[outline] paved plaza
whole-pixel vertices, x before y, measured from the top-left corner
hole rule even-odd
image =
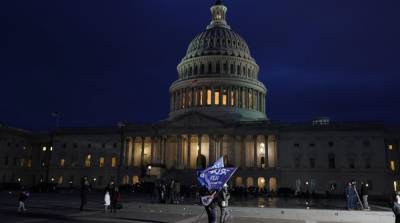
[[[183,200],[183,203],[178,205],[169,205],[152,203],[149,195],[132,193],[128,194],[123,194],[123,204],[124,208],[115,213],[104,213],[103,198],[102,193],[96,192],[90,193],[86,210],[82,212],[79,211],[80,200],[78,192],[54,193],[33,193],[26,203],[28,211],[24,213],[17,213],[17,199],[13,193],[5,192],[1,192],[0,211],[1,222],[20,222],[24,223],[37,222],[176,222],[187,223],[197,221],[203,210],[203,208],[195,203],[195,199],[189,199]],[[348,211],[344,210],[346,204],[341,200],[329,200],[307,201],[303,199],[261,198],[248,197],[246,198],[236,198],[232,199],[232,203],[231,212],[233,217],[230,222],[243,222],[304,223],[313,223],[318,221],[312,221],[296,220],[296,216],[300,216],[305,211],[316,211],[312,216],[329,214],[338,215],[342,215],[342,219],[354,217],[373,216],[381,215],[386,217],[392,215],[389,206],[380,205],[372,205],[372,212],[358,211]],[[207,222],[205,214],[201,217],[199,222]]]

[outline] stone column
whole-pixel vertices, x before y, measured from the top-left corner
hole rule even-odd
[[[162,156],[162,161],[165,166],[166,164],[166,152],[167,142],[168,136],[166,136],[162,138],[163,143]]]
[[[230,88],[227,88],[227,105],[225,106],[229,107],[233,107],[231,105],[231,99],[232,101],[231,96],[232,88],[228,87]]]
[[[177,166],[180,166],[181,164],[181,158],[182,160],[181,155],[182,151],[181,150],[181,136],[179,135],[176,136],[177,144]]]
[[[258,167],[257,162],[257,135],[255,135],[254,137],[253,135],[254,150],[253,149],[254,164],[253,163],[255,169],[256,168]]]
[[[225,89],[221,86],[219,90],[220,90],[219,99],[219,106],[223,106],[223,89]]]
[[[211,102],[210,106],[214,106],[215,104],[215,92],[213,86],[211,89]]]
[[[215,140],[213,135],[209,135],[209,162],[210,164],[214,162],[215,160]]]
[[[219,156],[215,158],[217,159],[221,157],[222,156],[224,156],[223,150],[224,136],[225,135],[221,135],[220,137],[219,135]]]
[[[269,168],[269,164],[268,151],[268,146],[269,142],[268,135],[265,135],[264,137],[265,149],[265,153],[264,157],[265,161],[265,167],[268,168]]]
[[[151,146],[150,159],[149,158],[150,163],[154,163],[154,160],[155,156],[154,158],[155,153],[154,142],[155,138],[153,137],[150,138],[151,142]]]
[[[132,143],[131,141],[132,145],[132,149],[131,162],[131,166],[135,166],[135,149],[136,137],[132,137]]]
[[[241,144],[241,165],[244,169],[246,166],[246,136],[240,136]]]
[[[191,136],[189,133],[188,137],[187,152],[187,168],[190,169],[191,167],[190,162],[191,164]]]
[[[142,146],[141,151],[141,157],[140,166],[142,167],[144,164],[144,157],[145,143],[145,137],[141,137]]]

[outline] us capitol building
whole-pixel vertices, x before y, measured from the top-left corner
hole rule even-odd
[[[186,54],[177,66],[178,78],[169,88],[170,100],[170,112],[168,118],[153,124],[135,124],[121,123],[117,126],[86,128],[61,128],[45,133],[32,132],[0,125],[0,182],[5,183],[19,182],[29,186],[44,182],[58,183],[60,187],[79,186],[81,176],[88,176],[95,187],[103,187],[111,180],[116,180],[123,184],[134,184],[143,179],[178,179],[184,184],[191,184],[195,179],[196,168],[203,168],[214,162],[218,157],[224,156],[226,165],[240,167],[230,183],[235,186],[254,187],[264,188],[268,191],[275,191],[279,188],[290,188],[299,192],[307,192],[324,193],[329,190],[333,193],[342,194],[347,181],[369,182],[371,195],[387,196],[400,189],[399,164],[399,152],[400,128],[387,128],[383,123],[331,123],[328,118],[318,118],[308,123],[276,123],[269,120],[266,114],[266,102],[267,90],[264,84],[258,80],[259,68],[244,39],[229,26],[226,20],[227,7],[217,0],[211,8],[212,20],[205,30],[196,36],[189,45]]]

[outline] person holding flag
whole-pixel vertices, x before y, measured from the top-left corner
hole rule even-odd
[[[207,212],[208,218],[209,223],[216,223],[216,209],[215,205],[216,201],[215,197],[227,183],[237,169],[232,167],[226,168],[224,167],[223,156],[211,166],[202,171],[198,171],[197,175],[197,179],[202,188],[201,191],[201,202],[204,207],[206,212]],[[202,215],[200,215],[200,219]]]

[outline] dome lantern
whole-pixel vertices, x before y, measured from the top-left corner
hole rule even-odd
[[[230,27],[227,23],[226,21],[226,17],[227,7],[223,5],[221,0],[217,0],[215,4],[211,8],[212,20],[210,24],[210,25],[207,26],[207,29],[210,29],[216,27],[222,27],[230,29]]]

